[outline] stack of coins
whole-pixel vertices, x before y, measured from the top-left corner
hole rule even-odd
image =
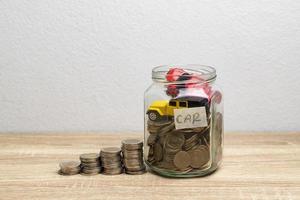
[[[99,154],[95,153],[86,153],[88,154],[84,154],[80,155],[81,165],[82,168],[81,173],[84,175],[96,175],[100,173],[101,171],[101,167]]]
[[[135,139],[128,139],[122,141],[122,150],[124,158],[123,163],[124,161],[125,172],[128,174],[136,175],[145,173],[146,172],[146,168],[144,164],[143,157],[143,142],[139,140]]]
[[[101,157],[101,161],[103,168],[103,174],[110,175],[114,175],[121,174],[123,171],[122,160],[121,153],[121,149],[118,147],[106,147],[108,148],[103,148],[100,153]]]
[[[74,161],[64,161],[59,164],[60,167],[59,174],[64,175],[74,175],[80,173],[80,162]]]

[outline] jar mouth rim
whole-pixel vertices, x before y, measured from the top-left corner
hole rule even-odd
[[[166,76],[168,71],[173,68],[179,68],[185,70],[188,74],[189,75],[184,75],[184,77],[189,78],[196,77],[194,76],[201,78],[202,81],[207,82],[211,82],[215,80],[217,76],[215,68],[210,66],[198,64],[187,64],[183,65],[177,64],[179,65],[161,65],[153,68],[152,71],[152,80],[156,82],[167,83]],[[185,82],[183,81],[178,81],[181,82]]]

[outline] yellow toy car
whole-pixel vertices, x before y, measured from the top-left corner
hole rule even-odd
[[[198,99],[191,98],[193,99],[182,98],[184,99],[180,99],[162,100],[154,101],[149,107],[146,113],[151,121],[156,121],[161,119],[164,117],[173,117],[174,115],[174,109],[188,108],[205,106],[209,105],[207,99],[202,99],[196,98]]]

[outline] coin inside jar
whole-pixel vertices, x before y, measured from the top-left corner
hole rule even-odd
[[[157,138],[157,134],[153,134],[149,135],[149,136],[147,140],[147,144],[149,145],[152,145],[156,142]]]
[[[149,126],[153,126],[160,127],[162,126],[171,124],[173,122],[171,120],[167,120],[155,121],[148,120],[147,123]]]
[[[160,134],[166,133],[174,129],[175,128],[175,124],[173,121],[172,123],[166,126],[159,129],[158,132],[160,132]]]
[[[181,148],[183,145],[185,141],[184,135],[182,133],[174,132],[173,134],[173,132],[168,135],[167,135],[165,143],[165,148],[176,149],[181,149]]]
[[[191,167],[196,168],[196,169],[200,168],[206,164],[207,164],[210,158],[209,151],[207,147],[203,145],[202,145],[197,148],[198,149],[192,150],[188,152],[191,158]]]
[[[191,158],[189,154],[185,151],[180,151],[175,155],[174,160],[174,165],[180,170],[184,170],[188,168],[190,166],[191,162]]]
[[[154,151],[154,157],[156,161],[158,161],[162,160],[163,156],[163,152],[162,147],[159,143],[155,143],[154,146],[153,153]]]

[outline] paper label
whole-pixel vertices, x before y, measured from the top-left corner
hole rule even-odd
[[[175,127],[176,129],[195,128],[200,127],[204,127],[208,126],[206,112],[206,108],[204,107],[196,107],[194,108],[190,108],[174,109],[174,117]]]

